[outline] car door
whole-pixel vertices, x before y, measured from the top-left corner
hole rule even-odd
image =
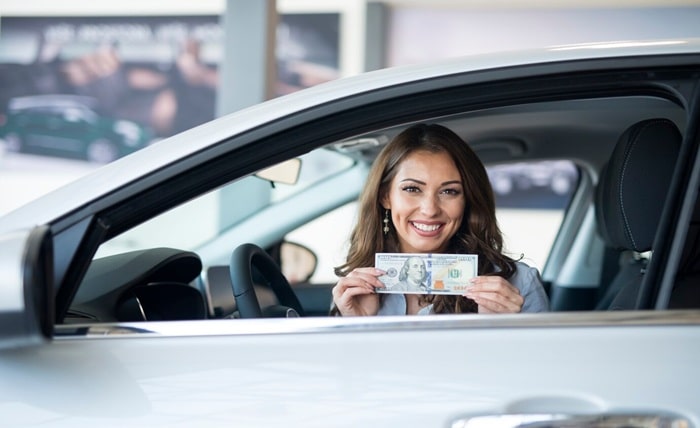
[[[222,139],[222,126],[203,127],[172,142],[212,132],[214,143],[173,163],[164,162],[150,173],[51,221],[54,246],[60,248],[54,257],[57,323],[52,342],[38,346],[16,348],[0,353],[3,368],[0,407],[4,419],[16,425],[185,426],[219,425],[266,426],[320,426],[454,427],[496,424],[559,426],[696,426],[700,421],[700,407],[696,395],[700,372],[694,369],[700,355],[700,310],[666,311],[661,296],[673,286],[700,182],[698,161],[697,55],[641,56],[608,59],[566,61],[461,72],[447,69],[434,76],[358,92],[358,87],[318,105]],[[390,128],[414,120],[443,120],[453,114],[479,115],[478,124],[500,130],[515,121],[514,105],[527,123],[527,111],[542,104],[555,118],[564,99],[623,100],[629,109],[647,96],[683,106],[689,124],[684,129],[684,153],[669,191],[662,231],[648,275],[654,290],[638,311],[491,315],[477,314],[356,318],[332,317],[261,319],[62,323],[62,319],[99,245],[149,219],[208,190],[280,161],[363,132]],[[229,125],[264,114],[255,109],[222,122]],[[102,171],[111,174],[141,158],[139,153]],[[557,273],[582,252],[562,251]],[[502,109],[493,115],[481,113],[495,106]],[[574,234],[580,225],[572,224],[566,230]],[[156,145],[141,157],[158,153]],[[558,236],[554,250],[563,246]]]

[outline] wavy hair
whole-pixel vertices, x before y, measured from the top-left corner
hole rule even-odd
[[[496,219],[494,194],[484,165],[469,145],[450,129],[438,124],[417,124],[409,127],[396,136],[379,154],[372,166],[359,200],[358,221],[350,235],[350,246],[345,264],[335,268],[336,275],[345,276],[355,268],[374,266],[375,252],[400,252],[398,237],[393,227],[385,236],[383,229],[384,209],[380,201],[388,194],[390,185],[402,161],[417,150],[433,153],[447,153],[453,160],[461,178],[465,196],[465,205],[462,223],[449,242],[446,252],[460,254],[477,254],[479,275],[498,275],[508,279],[515,271],[515,263],[513,259],[503,254],[503,238]],[[432,303],[434,313],[465,313],[478,311],[475,302],[462,296],[444,295],[426,295],[421,297],[425,303]]]

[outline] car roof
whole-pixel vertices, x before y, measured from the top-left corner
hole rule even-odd
[[[10,111],[14,111],[47,107],[58,108],[81,107],[94,107],[98,104],[96,99],[88,96],[75,95],[69,94],[52,94],[48,95],[39,95],[16,97],[9,100],[8,107]]]
[[[501,69],[507,70],[517,66],[558,63],[576,63],[580,60],[591,59],[640,57],[647,56],[700,53],[700,38],[688,39],[623,41],[601,43],[554,46],[548,48],[473,55],[465,56],[434,63],[388,68],[335,80],[258,104],[224,116],[161,141],[102,167],[83,177],[0,217],[0,233],[48,223],[67,214],[76,209],[168,165],[187,158],[193,154],[212,147],[234,135],[241,134],[289,115],[362,93],[369,93],[384,88],[399,87],[401,84],[478,71]]]

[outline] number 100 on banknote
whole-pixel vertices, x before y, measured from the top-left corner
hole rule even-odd
[[[375,267],[387,273],[379,278],[386,288],[376,288],[377,293],[445,294],[452,294],[459,295],[464,294],[469,286],[471,278],[477,276],[478,256],[473,254],[423,254],[401,253],[376,253],[375,258]]]

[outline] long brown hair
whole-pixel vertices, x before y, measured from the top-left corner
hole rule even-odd
[[[383,229],[384,209],[380,203],[385,196],[401,162],[414,151],[425,151],[433,153],[446,153],[451,156],[461,177],[465,198],[463,222],[448,244],[447,252],[461,254],[479,254],[479,275],[492,274],[508,278],[515,272],[515,261],[502,253],[503,239],[496,220],[494,195],[484,166],[474,151],[456,134],[446,127],[435,124],[418,124],[409,127],[394,138],[380,153],[373,164],[359,200],[358,221],[350,235],[350,246],[345,264],[335,268],[336,275],[345,276],[355,268],[374,266],[375,252],[399,252],[398,236],[393,226],[385,236]],[[433,312],[438,313],[455,313],[476,312],[477,306],[475,302],[462,296],[422,295],[424,302],[433,303]]]

